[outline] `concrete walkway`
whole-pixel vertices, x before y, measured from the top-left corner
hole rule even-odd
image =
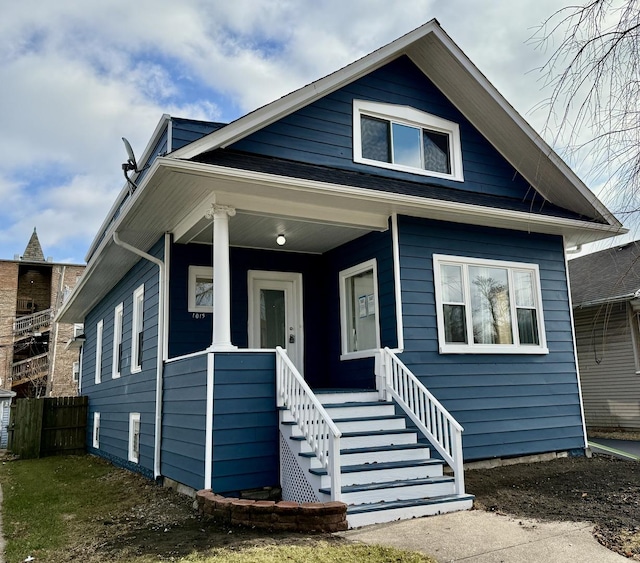
[[[640,441],[594,438],[588,441],[589,446],[593,452],[606,454],[627,460],[640,461]]]
[[[622,563],[628,560],[599,544],[592,535],[593,524],[587,523],[563,522],[548,523],[515,518],[477,510],[473,510],[371,526],[339,533],[347,539],[364,543],[382,545],[422,552],[434,558],[440,563],[458,562],[473,563],[563,563],[573,562],[590,563]]]

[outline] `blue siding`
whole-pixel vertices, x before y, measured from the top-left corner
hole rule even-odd
[[[401,217],[399,221],[399,230],[405,351],[400,357],[408,366],[465,427],[463,441],[466,460],[583,448],[582,424],[574,355],[562,239],[558,237]],[[539,264],[547,343],[550,351],[548,355],[439,354],[438,346],[432,257],[434,253]]]
[[[229,493],[247,489],[278,485],[279,481],[279,463],[278,420],[275,391],[275,353],[235,353],[215,353],[214,423],[213,442],[213,470],[212,489],[220,493]]]
[[[397,347],[397,330],[395,308],[395,287],[393,273],[392,235],[390,230],[383,232],[372,232],[331,251],[326,254],[326,276],[325,281],[328,293],[327,308],[328,313],[327,334],[327,350],[330,363],[326,380],[329,387],[340,388],[375,388],[374,365],[373,358],[357,359],[340,361],[341,347],[339,277],[341,271],[372,259],[376,259],[378,280],[379,317],[381,346]]]
[[[89,408],[87,442],[89,451],[136,471],[152,477],[153,471],[155,413],[155,390],[157,357],[158,305],[158,266],[141,259],[87,316],[85,322],[87,338],[83,354],[82,387],[83,394],[89,397]],[[144,300],[142,372],[131,374],[131,349],[133,293],[143,282],[145,287]],[[114,309],[120,303],[124,303],[123,328],[123,358],[120,378],[112,379],[113,340],[114,328]],[[128,463],[129,412],[139,412],[141,425],[140,448],[140,463]],[[96,324],[103,319],[102,383],[95,385]],[[92,449],[93,414],[100,411],[100,449]],[[155,244],[149,253],[159,258],[163,258],[164,238]]]
[[[196,489],[202,489],[204,484],[206,415],[207,377],[207,354],[197,356],[167,363],[164,370],[162,437],[161,474]]]
[[[177,150],[194,141],[224,126],[222,123],[209,122],[173,117],[171,121],[172,127],[172,151]]]
[[[486,140],[409,59],[403,56],[366,76],[270,125],[229,147],[237,150],[314,164],[418,182],[477,193],[531,201],[537,194],[517,172]],[[457,123],[460,127],[465,182],[461,182],[427,177],[354,163],[352,147],[352,101],[359,99],[409,106]]]

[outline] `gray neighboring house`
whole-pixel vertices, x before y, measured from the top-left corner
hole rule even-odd
[[[573,259],[569,263],[569,268],[577,347],[586,423],[589,428],[614,428],[636,430],[640,429],[640,240]]]
[[[10,417],[10,408],[12,399],[16,396],[16,392],[0,389],[0,449],[6,449],[8,444],[8,429]]]

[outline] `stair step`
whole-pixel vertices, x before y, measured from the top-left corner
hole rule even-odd
[[[341,466],[341,474],[368,471],[376,471],[384,469],[397,469],[434,466],[442,465],[441,460],[425,460],[417,462],[411,461],[406,462],[402,461],[398,461],[377,463],[372,463],[353,465]],[[313,474],[318,475],[328,475],[328,471],[323,468],[316,468],[308,470]]]
[[[460,495],[452,494],[425,498],[411,499],[399,501],[371,503],[347,507],[347,519],[350,528],[399,520],[440,514],[471,509],[473,505],[474,495]]]
[[[417,433],[415,430],[403,428],[404,429],[397,429],[377,431],[361,432],[346,432],[342,433],[341,442],[341,446],[347,448],[385,446],[392,444],[404,444],[415,443],[417,440]],[[304,441],[304,436],[291,436],[290,440],[299,440]]]
[[[367,390],[355,390],[345,389],[343,390],[318,390],[314,391],[317,397],[323,405],[352,402],[374,402],[380,399],[377,391]]]
[[[401,429],[406,428],[405,418],[401,415],[393,415],[387,416],[383,415],[381,416],[369,416],[357,417],[335,418],[333,420],[343,434],[346,432],[390,430],[393,429]]]
[[[426,498],[413,499],[355,505],[348,506],[347,511],[347,515],[385,510],[391,510],[399,508],[405,508],[415,506],[432,505],[432,504],[453,502],[461,500],[474,500],[476,496],[468,494],[461,495],[453,494],[451,495],[444,495]]]
[[[396,413],[394,403],[382,401],[363,401],[361,402],[331,403],[323,405],[332,418],[342,418],[368,416],[376,416],[393,415]]]
[[[346,465],[354,465],[381,462],[396,461],[420,461],[430,459],[430,448],[426,445],[418,443],[410,443],[406,444],[398,444],[394,445],[341,449],[341,461]],[[312,467],[319,467],[320,463],[313,451],[299,453],[298,455],[305,458],[309,458]],[[445,463],[438,459],[433,459],[434,463]]]
[[[384,489],[389,489],[400,488],[410,486],[452,482],[455,481],[453,477],[444,476],[430,478],[399,481],[394,481],[377,483],[373,483],[361,485],[343,486],[341,489],[342,495],[355,492],[372,491]],[[331,492],[330,488],[321,488],[320,492],[327,494]]]
[[[426,478],[391,481],[365,484],[345,485],[341,487],[341,496],[340,500],[349,505],[355,505],[379,502],[388,502],[454,494],[454,477],[442,476]],[[330,499],[330,487],[323,487],[318,489],[320,494]]]

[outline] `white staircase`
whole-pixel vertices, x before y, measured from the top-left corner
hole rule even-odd
[[[405,417],[397,414],[393,401],[379,401],[377,392],[347,392],[317,392],[316,396],[340,432],[340,490],[338,495],[332,489],[332,481],[329,472],[310,446],[287,409],[281,410],[281,433],[289,453],[295,458],[308,487],[314,491],[317,500],[325,502],[337,498],[348,505],[347,517],[350,528],[371,524],[469,509],[472,505],[474,496],[465,494],[457,494],[454,477],[443,474],[444,461],[430,457],[430,447],[418,441],[417,430],[407,429]]]

